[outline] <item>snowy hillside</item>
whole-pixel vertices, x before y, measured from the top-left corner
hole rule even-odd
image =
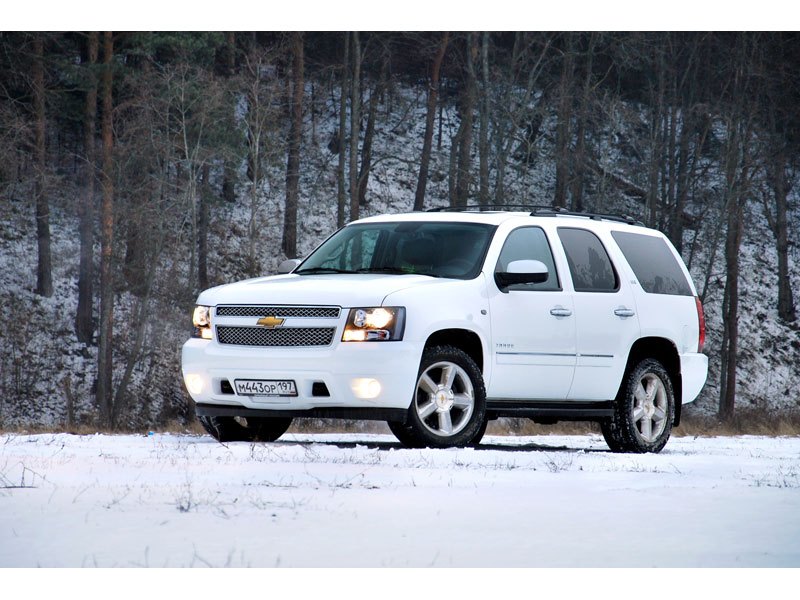
[[[93,403],[97,348],[76,342],[73,323],[77,303],[78,231],[76,185],[66,177],[51,198],[55,293],[51,299],[35,295],[36,242],[33,204],[25,193],[12,194],[3,201],[0,222],[0,317],[5,325],[0,332],[0,428],[92,425],[97,413]],[[120,278],[115,313],[115,386],[120,382],[128,360],[134,360],[124,426],[139,429],[192,420],[192,410],[180,377],[179,348],[190,332],[190,313],[197,289],[188,289],[187,278],[189,248],[180,237],[163,254],[154,291],[140,322],[138,315],[143,300],[131,294]],[[761,205],[754,201],[748,205],[741,255],[743,273],[737,406],[782,411],[800,408],[800,331],[779,321],[777,314],[777,253]],[[237,203],[216,202],[211,210],[209,272],[210,286],[245,278],[249,219],[255,213],[257,234],[254,240],[261,273],[273,273],[283,258],[280,250],[286,165],[273,166],[253,204],[245,176],[237,186]],[[396,89],[390,113],[376,123],[373,160],[366,205],[361,207],[361,216],[411,210],[424,128],[424,110],[419,89]],[[316,110],[316,144],[311,140],[311,122],[307,114],[301,165],[298,247],[303,256],[336,229],[336,156],[327,149],[338,121],[334,94]],[[551,204],[554,188],[553,123],[546,120],[535,146],[536,158],[530,166],[519,165],[507,171],[508,198],[523,204]],[[687,413],[709,415],[717,412],[721,334],[721,304],[724,286],[723,250],[718,248],[705,304],[711,372],[703,393]],[[447,205],[447,174],[450,140],[459,124],[454,107],[445,107],[441,149],[436,138],[425,207]],[[685,231],[685,256],[699,289],[704,283],[716,224],[701,222],[700,229]],[[643,216],[645,207],[635,199],[593,188],[587,190],[589,209]],[[623,161],[619,132],[595,131],[596,141],[609,165]],[[800,297],[800,251],[796,243],[790,251],[795,295]],[[800,220],[797,190],[790,195],[790,229],[796,234]],[[139,327],[147,328],[142,354],[133,356],[130,341]],[[689,211],[700,216],[700,206],[689,206]]]

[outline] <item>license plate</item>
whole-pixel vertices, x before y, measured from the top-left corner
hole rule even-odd
[[[270,396],[274,397],[293,396],[297,396],[296,386],[294,380],[234,380],[235,390],[238,395],[255,396]]]

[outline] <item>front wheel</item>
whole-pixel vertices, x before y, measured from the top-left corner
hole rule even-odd
[[[461,350],[450,346],[438,346],[424,350],[414,393],[402,435],[414,446],[442,447],[465,446],[476,440],[485,422],[486,398],[485,387],[480,369],[471,357]]]
[[[601,424],[601,430],[606,441],[612,451],[633,453],[660,452],[666,444],[671,434],[675,411],[675,398],[671,379],[661,363],[653,359],[644,359],[628,372],[623,385],[615,401],[613,418]]]
[[[201,424],[207,432],[219,442],[246,441],[250,442],[255,441],[271,442],[276,440],[289,429],[292,422],[292,418],[259,418],[253,417],[249,418],[229,417],[197,417]]]

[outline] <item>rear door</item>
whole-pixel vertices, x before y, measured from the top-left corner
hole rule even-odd
[[[576,334],[576,365],[574,379],[567,398],[573,400],[609,400],[615,397],[623,376],[629,349],[640,334],[639,321],[634,297],[629,282],[623,278],[628,276],[628,269],[621,263],[618,268],[610,258],[606,247],[596,233],[587,229],[575,227],[558,227],[558,236],[565,252],[574,294]]]

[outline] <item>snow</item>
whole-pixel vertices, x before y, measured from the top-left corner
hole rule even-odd
[[[381,434],[291,434],[272,444],[219,444],[207,436],[157,433],[150,435],[1,435],[0,445],[0,567],[176,567],[181,566],[346,567],[800,567],[800,437],[673,438],[659,455],[611,454],[600,436],[487,436],[479,449],[405,450],[392,436]]]

